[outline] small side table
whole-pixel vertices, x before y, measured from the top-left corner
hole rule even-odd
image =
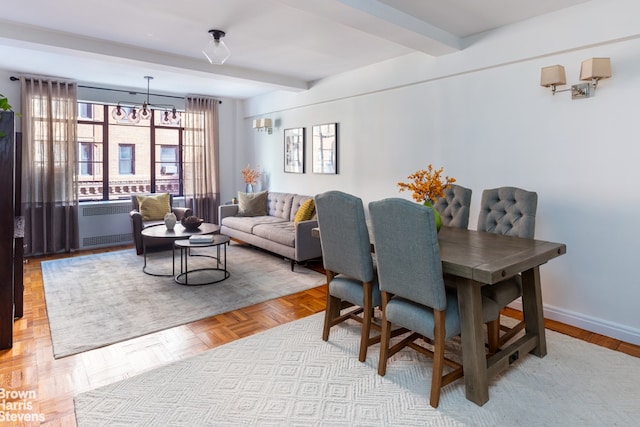
[[[220,282],[230,277],[230,273],[227,269],[226,263],[227,249],[227,245],[230,241],[230,237],[223,235],[213,235],[213,239],[211,242],[199,243],[195,243],[191,242],[187,239],[181,240],[176,240],[174,243],[173,262],[175,271],[175,248],[180,248],[180,273],[175,276],[174,281],[181,285],[196,286],[212,284]],[[188,258],[191,256],[200,256],[209,257],[216,260],[215,267],[208,267],[188,270]],[[221,272],[221,274],[214,274],[215,279],[206,281],[194,282],[189,282],[189,275],[195,273],[204,271]],[[216,256],[193,254],[190,253],[192,248],[203,248],[206,247],[216,247]]]

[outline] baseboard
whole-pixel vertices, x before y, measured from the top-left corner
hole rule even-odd
[[[640,330],[628,327],[624,325],[606,321],[601,319],[587,316],[546,304],[543,304],[544,318],[549,319],[596,333],[635,345],[640,345]],[[522,304],[519,299],[509,305],[509,307],[522,311]]]

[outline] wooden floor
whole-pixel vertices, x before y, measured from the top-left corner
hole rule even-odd
[[[9,350],[0,350],[0,393],[5,395],[5,403],[0,409],[0,414],[10,412],[15,415],[31,414],[44,420],[31,423],[8,423],[0,425],[35,426],[75,426],[73,395],[129,377],[165,364],[192,356],[209,349],[324,310],[326,293],[325,286],[320,287],[192,323],[109,346],[56,360],[53,356],[44,295],[40,261],[59,257],[29,259],[25,267],[24,277],[25,287],[25,304],[24,317],[14,323],[14,347]],[[640,357],[640,347],[552,321],[546,321],[545,327],[598,345]],[[27,392],[28,396],[6,396],[11,391]],[[520,312],[508,309],[506,314],[517,318],[521,316]],[[311,264],[311,268],[321,270],[321,266]],[[13,412],[6,402],[16,405]],[[80,252],[72,256],[96,252]],[[118,247],[108,250],[119,250],[124,248]]]

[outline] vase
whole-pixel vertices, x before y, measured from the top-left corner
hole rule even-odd
[[[246,188],[245,192],[248,193],[252,193],[253,191],[253,189],[252,184],[248,183],[246,184]]]
[[[437,231],[439,232],[442,225],[442,221],[441,216],[439,212],[429,201],[426,201],[422,204],[425,206],[431,208],[434,214],[435,222]]]
[[[164,222],[167,229],[169,230],[173,230],[177,221],[177,218],[175,214],[171,212],[168,213],[164,215]]]

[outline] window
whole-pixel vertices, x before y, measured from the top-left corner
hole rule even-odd
[[[180,122],[168,123],[162,121],[163,111],[152,110],[152,118],[135,123],[124,117],[119,120],[113,117],[116,106],[84,102],[79,102],[78,107],[78,184],[80,201],[129,199],[132,194],[155,192],[169,192],[175,196],[182,196],[182,136],[183,129]],[[126,112],[130,111],[130,107],[123,107]]]
[[[135,172],[135,151],[134,145],[130,144],[120,144],[118,148],[119,158],[119,175],[133,175]]]
[[[94,157],[93,152],[93,148],[94,148],[92,143],[81,142],[79,145],[79,171],[80,175],[93,175],[93,159]]]
[[[80,119],[91,120],[93,117],[93,104],[85,103],[78,103],[78,118]]]

